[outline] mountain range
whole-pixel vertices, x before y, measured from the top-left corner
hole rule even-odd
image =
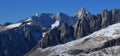
[[[119,25],[120,19],[120,9],[113,9],[109,11],[108,10],[104,10],[101,14],[97,14],[95,15],[87,11],[86,10],[85,8],[81,8],[81,9],[71,16],[67,15],[64,13],[60,13],[54,14],[48,13],[36,14],[29,18],[27,18],[16,23],[12,23],[8,22],[2,25],[0,25],[0,47],[0,56],[40,56],[52,56],[59,55],[70,56],[74,55],[78,56],[83,55],[87,56],[92,55],[90,56],[103,55],[115,55],[119,55],[120,48],[119,47],[119,31],[120,23]]]

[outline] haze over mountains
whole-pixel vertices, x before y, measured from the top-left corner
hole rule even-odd
[[[60,55],[64,55],[68,56],[73,55],[86,55],[86,56],[95,54],[97,55],[101,55],[103,54],[102,50],[109,50],[110,48],[113,49],[114,47],[118,48],[117,54],[114,55],[120,55],[118,54],[119,50],[119,31],[120,13],[120,9],[112,9],[111,11],[105,10],[101,13],[103,14],[98,14],[94,15],[87,11],[86,10],[85,8],[81,8],[81,9],[71,16],[69,16],[64,13],[52,14],[48,13],[36,14],[35,15],[31,17],[13,24],[8,22],[6,24],[2,25],[0,25],[0,44],[0,56],[22,56],[26,54],[26,56],[43,56]],[[114,24],[113,26],[107,27],[110,25],[111,25]],[[97,45],[101,44],[100,45],[100,46]],[[106,28],[106,29],[105,29],[102,28]],[[97,32],[94,31],[98,31],[98,32]],[[117,23],[116,25],[115,23]],[[99,31],[97,30],[101,30]],[[109,53],[108,51],[107,53]],[[88,35],[90,36],[87,36]],[[85,37],[86,36],[88,37]],[[73,42],[70,42],[71,41]],[[67,43],[68,42],[70,43]],[[99,42],[101,43],[98,43]],[[62,44],[64,45],[61,45]],[[76,45],[78,46],[75,46]],[[99,53],[101,54],[98,54]]]

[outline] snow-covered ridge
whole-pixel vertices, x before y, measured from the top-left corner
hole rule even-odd
[[[74,25],[78,19],[79,18],[71,18],[71,16],[69,16],[63,13],[52,14],[48,13],[44,13],[40,14],[38,13],[33,16],[23,21],[28,23],[26,24],[28,25],[32,25],[30,24],[34,23],[42,27],[44,27],[50,29],[54,29],[52,28],[57,27],[61,25],[61,24],[66,22],[67,23],[70,25]],[[87,13],[88,15],[89,13],[83,8],[82,8],[75,14],[78,14],[78,16],[82,16]],[[16,27],[20,27],[18,26],[22,24],[20,23],[15,23],[17,24],[12,24],[8,26],[2,27],[4,28],[11,29]],[[33,22],[30,22],[31,21]]]
[[[16,24],[12,24],[4,27],[4,28],[9,29],[15,28],[20,26],[22,23],[14,23]]]
[[[104,45],[102,44],[109,40],[116,39],[120,37],[120,23],[118,23],[113,25],[112,25],[106,28],[99,31],[95,32],[94,33],[90,35],[77,40],[66,43],[67,44],[58,45],[54,47],[50,47],[43,49],[39,48],[37,49],[41,52],[45,52],[50,51],[50,54],[48,54],[49,56],[54,55],[65,55],[65,56],[70,54],[65,53],[67,52],[67,51],[79,49],[85,50],[88,49],[96,48]]]
[[[31,21],[33,19],[31,18],[26,19],[28,20],[24,20],[27,21]]]

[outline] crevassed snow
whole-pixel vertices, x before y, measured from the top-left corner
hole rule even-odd
[[[18,27],[23,23],[15,23],[17,24],[12,24],[5,27],[5,28],[10,29]]]
[[[48,50],[52,52],[48,55],[55,55],[53,54],[58,55],[67,54],[65,52],[69,51],[70,50],[81,49],[86,48],[84,49],[89,48],[87,49],[92,48],[101,47],[98,45],[101,45],[107,41],[113,39],[119,38],[120,36],[120,23],[119,23],[112,25],[106,28],[99,31],[95,32],[94,33],[90,35],[77,40],[69,42],[65,44],[59,45],[52,47],[50,47],[43,49],[40,50],[48,51]],[[88,39],[84,44],[83,42],[87,39]],[[102,37],[103,35],[103,39]]]
[[[51,25],[51,29],[55,28],[53,27],[58,27],[60,23],[59,20],[55,20],[57,21],[55,23]]]

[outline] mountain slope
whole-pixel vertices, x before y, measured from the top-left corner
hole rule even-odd
[[[30,30],[25,30],[28,28],[24,27],[21,27],[12,29],[10,28],[14,28],[13,27],[10,27],[9,29],[2,31],[0,31],[0,41],[1,39],[0,44],[1,42],[0,47],[0,56],[21,56],[25,54],[27,52],[31,50],[31,48],[33,48],[35,46],[36,42],[32,35],[29,31]],[[19,26],[17,25],[13,25],[15,26],[14,27]],[[14,26],[12,25],[9,26]]]
[[[108,26],[116,23],[120,21],[119,18],[120,20],[120,10],[118,9],[114,9],[110,11],[104,10],[102,14],[92,15],[88,16],[87,14],[90,14],[84,9],[80,9],[77,13],[77,14],[75,12],[75,15],[70,18],[77,19],[76,23],[72,25],[69,25],[69,23],[66,23],[66,22],[62,23],[58,28],[57,26],[54,30],[54,28],[49,30],[43,33],[45,33],[44,35],[44,39],[43,37],[35,47],[36,48],[40,48],[38,47],[45,48],[50,46],[54,46],[58,44],[63,44],[76,39],[79,39],[92,33]],[[78,14],[80,14],[83,13],[81,14],[86,14],[82,17],[79,15],[80,17],[78,17]],[[63,23],[65,23],[68,24],[66,25],[65,26],[62,27],[62,25],[63,25],[65,24]],[[63,28],[64,30],[60,30],[61,27]],[[67,26],[67,25],[69,26],[67,29],[65,29],[64,28],[68,27]],[[70,31],[66,31],[70,29],[71,29]],[[69,36],[69,33],[73,33],[71,34]],[[57,43],[54,41],[58,41]],[[53,33],[54,31],[54,35]],[[69,39],[66,39],[67,38]]]
[[[33,51],[38,48],[46,48],[51,46],[55,46],[59,44],[63,44],[74,40],[77,39],[79,39],[92,33],[108,26],[116,23],[120,22],[120,9],[114,9],[110,11],[104,10],[102,14],[93,15],[87,11],[83,8],[77,11],[73,16],[69,16],[63,13],[54,14],[48,13],[43,13],[34,15],[31,17],[24,20],[22,20],[16,23],[12,23],[8,22],[3,25],[0,25],[0,39],[2,44],[0,44],[1,48],[0,54],[2,55],[0,56],[6,56],[4,55],[11,56],[22,56],[26,53],[30,51],[30,50]]]
[[[64,23],[66,22],[67,23],[70,25],[74,24],[76,20],[72,19],[68,16],[63,13],[55,14],[44,13],[42,14],[37,14],[33,16],[30,18],[25,19],[13,24],[14,23],[10,23],[8,22],[3,25],[0,25],[0,37],[1,41],[0,44],[1,42],[0,46],[1,50],[0,48],[1,52],[0,50],[0,56],[22,56],[29,51],[37,44],[39,40],[41,40],[44,35],[43,33],[47,31],[56,27],[58,27]],[[60,22],[58,23],[60,24],[56,25],[56,21]],[[73,20],[75,21],[70,21]]]
[[[43,49],[40,48],[36,49],[37,50],[29,54],[29,56],[40,56],[38,55],[44,56],[59,55],[71,56],[74,55],[78,56],[83,55],[87,56],[92,55],[92,56],[95,55],[105,55],[103,56],[109,55],[107,56],[112,55],[119,55],[120,47],[119,49],[120,41],[120,23],[119,23],[112,25],[106,28],[99,31],[95,32],[90,35],[74,41],[61,45],[57,45],[57,46],[50,47]],[[112,54],[109,54],[110,53]]]

